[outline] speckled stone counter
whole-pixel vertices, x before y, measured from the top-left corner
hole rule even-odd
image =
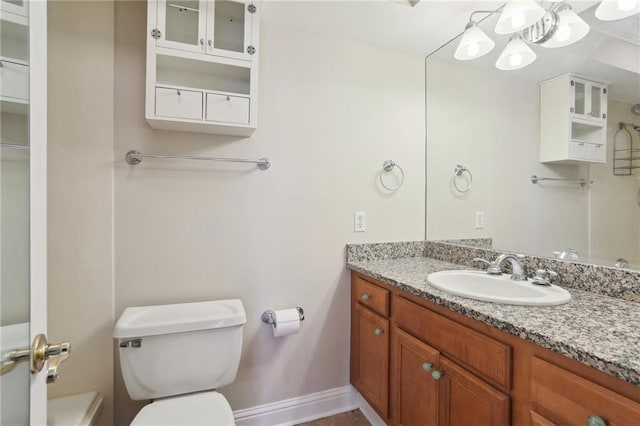
[[[466,266],[425,257],[408,257],[404,258],[348,261],[347,266],[351,269],[472,318],[514,335],[636,385],[640,387],[640,304],[627,300],[600,295],[576,289],[567,288],[573,299],[567,304],[549,307],[533,307],[497,304],[450,295],[429,285],[426,277],[433,272],[454,269],[471,269]]]

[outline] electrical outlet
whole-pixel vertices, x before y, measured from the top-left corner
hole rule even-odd
[[[354,213],[354,232],[365,232],[366,230],[366,213],[362,211],[357,211],[355,212]]]
[[[478,229],[484,229],[485,225],[484,216],[484,212],[482,211],[476,211],[475,214],[475,228]]]

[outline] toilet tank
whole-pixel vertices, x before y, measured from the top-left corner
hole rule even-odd
[[[152,399],[217,388],[234,382],[240,360],[242,345],[242,328],[247,319],[240,299],[214,301],[126,308],[114,327],[114,336],[117,340],[122,374],[130,397],[135,400]]]

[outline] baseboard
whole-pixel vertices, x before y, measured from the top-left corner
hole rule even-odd
[[[361,398],[359,394],[352,386],[348,385],[343,387],[328,390],[246,409],[234,411],[234,415],[237,426],[291,426],[359,408]],[[375,425],[379,423],[371,423]]]
[[[357,395],[358,407],[364,416],[369,422],[373,426],[386,426],[385,422],[361,395],[361,394],[354,389]]]

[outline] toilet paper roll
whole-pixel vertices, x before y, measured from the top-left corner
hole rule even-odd
[[[298,310],[294,308],[289,309],[275,310],[274,313],[274,317],[275,323],[273,329],[273,333],[275,337],[280,337],[298,333],[300,329],[300,320]]]

